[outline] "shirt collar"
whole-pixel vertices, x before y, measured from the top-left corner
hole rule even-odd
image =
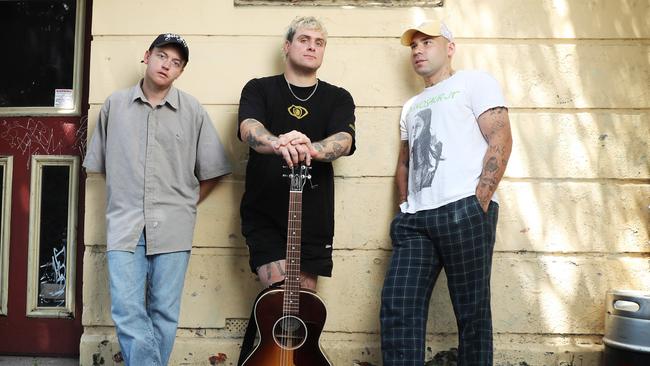
[[[179,99],[180,97],[178,89],[172,86],[171,87],[164,99],[163,98],[162,104],[167,104],[175,110],[178,109],[179,103]],[[140,80],[132,89],[131,97],[132,103],[139,99],[144,102],[149,102],[143,92],[141,87],[143,80]]]

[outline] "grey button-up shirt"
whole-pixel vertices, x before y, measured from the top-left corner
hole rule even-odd
[[[142,231],[146,226],[147,254],[154,254],[190,250],[196,216],[196,206],[199,195],[199,181],[221,176],[231,172],[231,167],[219,138],[206,111],[194,97],[172,87],[161,104],[152,108],[148,103],[139,83],[135,87],[113,93],[106,101],[101,109],[98,122],[84,161],[83,166],[90,172],[104,173],[106,177],[107,199],[106,215],[107,223],[107,250],[134,251]]]

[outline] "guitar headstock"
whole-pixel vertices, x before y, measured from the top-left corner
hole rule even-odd
[[[310,173],[311,167],[307,166],[303,164],[299,164],[291,167],[285,167],[289,170],[289,174],[283,174],[283,177],[288,177],[290,180],[290,192],[302,192],[305,184],[307,180],[311,181],[311,175]]]

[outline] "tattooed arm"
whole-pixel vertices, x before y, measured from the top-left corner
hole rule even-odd
[[[408,140],[402,140],[400,144],[399,154],[398,159],[395,176],[398,194],[398,205],[406,201],[407,201],[408,185],[409,157],[409,145]]]
[[[476,191],[476,195],[484,211],[487,212],[490,201],[504,173],[511,153],[512,145],[512,139],[509,118],[507,108],[503,107],[497,107],[488,110],[481,114],[478,119],[478,123],[481,131],[488,144],[488,148],[483,160],[483,168]]]
[[[312,144],[313,151],[311,156],[316,160],[330,162],[340,157],[349,153],[352,145],[352,136],[346,132],[338,132],[322,140]]]
[[[262,123],[252,118],[244,119],[240,124],[240,133],[242,140],[246,142],[250,147],[259,153],[281,155],[290,167],[304,160],[307,165],[310,165],[312,153],[311,142],[307,136],[297,131],[292,131],[286,134],[278,136],[273,135],[266,129]]]

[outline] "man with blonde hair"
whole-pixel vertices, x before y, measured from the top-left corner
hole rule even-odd
[[[322,63],[327,42],[327,33],[322,23],[313,17],[298,17],[292,21],[286,33],[283,48],[285,63],[284,74],[250,80],[242,90],[239,108],[239,123],[238,137],[249,145],[249,158],[246,171],[245,191],[241,204],[242,231],[249,249],[251,270],[257,274],[265,287],[284,280],[289,190],[289,180],[283,177],[283,165],[291,166],[301,163],[311,166],[312,182],[303,190],[301,274],[301,286],[314,290],[318,276],[332,276],[332,245],[334,230],[334,185],[332,161],[355,151],[354,100],[346,90],[318,79],[317,72]]]
[[[311,166],[311,182],[307,184],[302,193],[301,267],[300,284],[302,288],[315,289],[318,276],[331,276],[333,266],[332,255],[334,228],[334,185],[332,161],[342,156],[351,155],[355,149],[355,106],[351,95],[344,89],[318,79],[317,72],[322,63],[327,42],[327,33],[321,22],[313,17],[296,17],[289,26],[283,43],[284,69],[283,74],[249,80],[242,90],[239,108],[239,124],[238,137],[249,145],[249,159],[247,163],[245,189],[240,208],[242,231],[249,249],[251,271],[255,272],[265,288],[285,280],[286,262],[287,223],[289,204],[289,180],[282,175],[287,173],[283,166],[292,167],[302,163]],[[238,364],[241,365],[252,350],[256,330],[252,316],[243,342]]]
[[[393,253],[382,291],[381,318],[382,353],[384,366],[423,366],[428,308],[431,294],[440,271],[444,268],[459,332],[459,365],[492,365],[493,354],[490,297],[490,275],[498,212],[498,205],[495,191],[505,171],[512,145],[508,113],[500,87],[496,80],[486,72],[455,70],[450,65],[456,49],[452,34],[441,21],[427,21],[417,27],[406,30],[401,37],[401,44],[411,48],[411,60],[414,71],[424,80],[425,90],[405,103],[400,120],[401,140],[396,175],[400,211],[394,218],[390,229]]]

